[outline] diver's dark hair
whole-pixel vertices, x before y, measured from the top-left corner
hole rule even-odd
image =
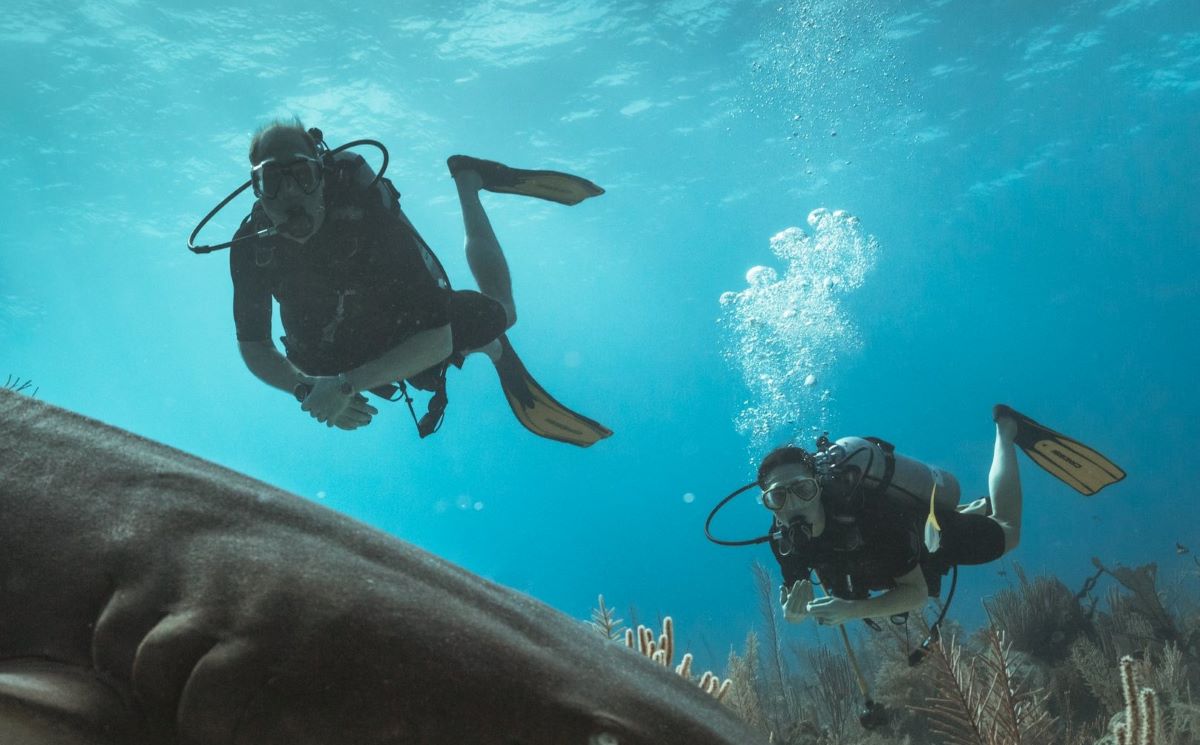
[[[772,470],[785,464],[796,463],[802,464],[815,471],[815,460],[812,454],[802,448],[788,445],[776,448],[763,459],[758,469],[757,476],[757,482],[760,487],[765,489],[767,485],[764,480],[767,474]]]
[[[304,141],[314,157],[318,154],[316,143],[299,118],[294,116],[289,120],[276,119],[258,128],[252,136],[248,154],[250,162],[255,165],[259,162],[258,149],[262,140],[267,133],[280,129],[293,132]]]

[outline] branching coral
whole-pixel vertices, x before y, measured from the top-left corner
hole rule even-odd
[[[972,655],[952,640],[935,645],[931,651],[937,694],[929,700],[929,707],[919,707],[930,716],[930,728],[952,745],[1039,745],[1048,740],[1053,721],[1045,711],[1042,691],[1029,689],[1014,676],[1010,644],[1005,641],[1003,632],[990,627],[985,633],[986,648],[983,654]]]
[[[1085,638],[1076,640],[1070,651],[1070,662],[1090,692],[1110,711],[1121,708],[1122,697],[1119,683],[1111,676],[1111,663],[1100,648],[1091,640]]]
[[[664,617],[662,631],[656,638],[653,630],[640,624],[636,629],[625,629],[625,643],[629,648],[637,650],[643,655],[667,667],[672,667],[675,648],[674,637],[674,626],[672,617]],[[721,700],[728,694],[732,683],[730,679],[723,680],[711,671],[705,671],[699,678],[699,687]],[[693,680],[692,672],[693,656],[690,652],[684,654],[679,665],[674,667],[675,673],[688,680]]]
[[[1133,657],[1125,656],[1120,660],[1120,674],[1121,688],[1125,704],[1122,721],[1115,724],[1113,731],[1117,745],[1158,745],[1160,738],[1160,725],[1161,721],[1156,696],[1152,689],[1140,687]]]
[[[1059,661],[1069,652],[1071,643],[1089,629],[1087,619],[1075,595],[1059,580],[1053,577],[1038,577],[1031,581],[1018,563],[1014,568],[1019,580],[1018,587],[1003,589],[986,605],[993,623],[1004,631],[1006,640],[1016,649],[1025,652],[1042,661],[1051,663]]]
[[[6,377],[6,381],[1,388],[20,393],[26,392],[32,384],[31,380],[26,380],[22,381],[20,377],[16,377],[10,374]],[[40,388],[34,387],[33,392],[28,394],[35,398]]]
[[[763,710],[757,684],[759,664],[759,645],[757,633],[752,630],[746,636],[744,654],[740,656],[731,650],[728,661],[728,672],[731,683],[730,692],[724,700],[738,715],[745,722],[764,733],[769,732],[769,724]]]
[[[780,620],[777,611],[777,589],[770,573],[764,565],[756,561],[753,565],[756,590],[765,633],[764,668],[767,673],[766,698],[766,710],[775,729],[783,728],[789,719],[795,718],[797,704],[792,689],[788,684],[780,635]]]
[[[807,654],[807,662],[815,684],[808,687],[809,697],[815,709],[818,723],[825,729],[828,739],[833,743],[848,742],[852,724],[857,730],[856,717],[859,701],[853,672],[849,661],[845,654],[838,654],[823,646]]]
[[[1132,568],[1120,566],[1111,569],[1103,565],[1098,558],[1093,558],[1093,564],[1113,577],[1123,586],[1132,592],[1131,609],[1145,618],[1152,628],[1154,636],[1163,641],[1179,641],[1180,635],[1174,620],[1163,604],[1156,585],[1157,575],[1157,564],[1151,563]]]
[[[606,606],[603,594],[598,597],[598,607],[593,609],[590,624],[596,631],[612,642],[624,637],[623,632],[624,620],[617,618],[614,610]]]
[[[1182,664],[1177,652],[1172,652],[1169,657],[1165,654],[1161,665],[1157,669],[1147,661],[1139,661],[1128,655],[1120,660],[1118,677],[1123,700],[1123,709],[1112,718],[1110,741],[1118,745],[1194,745],[1200,732],[1200,713],[1182,688],[1174,688],[1174,701],[1170,700],[1171,696],[1160,697],[1158,692],[1144,683],[1148,679],[1158,680],[1159,684],[1170,683],[1181,685],[1181,670],[1163,671],[1162,667]]]

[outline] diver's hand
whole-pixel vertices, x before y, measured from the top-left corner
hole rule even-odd
[[[354,394],[347,408],[333,421],[333,425],[344,430],[351,430],[366,426],[372,421],[373,416],[378,413],[378,409],[370,404],[362,394]]]
[[[858,619],[860,616],[854,612],[855,606],[855,601],[843,599],[831,596],[827,596],[808,603],[806,608],[808,615],[822,625],[838,626],[850,621]]]
[[[811,582],[807,580],[798,580],[792,586],[790,590],[785,586],[780,589],[780,603],[785,620],[792,623],[802,622],[807,616],[807,606],[813,598],[813,587]]]
[[[303,400],[301,408],[314,418],[330,427],[338,426],[343,429],[353,429],[368,423],[377,410],[365,402],[365,397],[347,390],[344,378],[337,376],[322,376],[311,379],[312,389]]]

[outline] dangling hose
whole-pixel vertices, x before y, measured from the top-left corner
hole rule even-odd
[[[859,714],[860,725],[865,729],[870,730],[885,725],[889,719],[887,709],[871,698],[868,684],[859,666],[845,627],[841,625],[839,629],[851,667],[861,694],[864,700],[863,708]]]

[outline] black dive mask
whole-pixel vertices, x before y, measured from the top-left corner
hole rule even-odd
[[[814,457],[814,477],[810,483],[801,484],[797,481],[779,486],[796,491],[795,496],[802,501],[810,501],[815,498],[827,499],[823,493],[827,486],[834,486],[844,465],[867,448],[861,448],[849,453],[828,438],[826,432],[817,439]],[[759,485],[757,481],[753,481],[738,488],[725,497],[713,508],[705,522],[705,535],[711,541],[722,546],[743,546],[754,545],[774,540],[778,541],[782,553],[787,554],[811,540],[812,526],[801,518],[794,518],[787,526],[777,526],[767,535],[745,540],[725,540],[714,537],[710,529],[714,516],[737,496]],[[852,496],[860,493],[863,475],[870,469],[871,462],[865,468],[858,471],[848,491]],[[781,492],[776,499],[765,501],[767,508],[776,510],[783,505],[783,501],[789,493]]]
[[[196,245],[196,238],[207,223],[227,205],[246,189],[254,186],[254,193],[261,198],[265,194],[268,199],[277,194],[284,178],[291,177],[304,194],[311,194],[324,179],[324,170],[320,166],[338,153],[360,145],[368,145],[376,148],[382,153],[382,163],[373,180],[366,186],[366,190],[373,189],[385,175],[389,161],[389,152],[379,141],[367,139],[354,140],[331,150],[325,145],[321,131],[312,127],[307,131],[317,145],[318,159],[311,164],[305,159],[294,161],[286,166],[277,166],[281,169],[276,173],[268,174],[262,167],[252,170],[251,179],[242,184],[224,198],[204,216],[189,235],[187,246],[194,253],[201,254],[227,248],[241,241],[258,239],[278,235],[280,227],[272,226],[242,237],[212,245]],[[267,170],[276,171],[272,160],[273,167]]]
[[[287,163],[281,163],[272,159],[268,159],[254,166],[251,171],[251,182],[254,193],[258,198],[274,199],[278,194],[285,179],[289,177],[306,196],[312,194],[321,183],[323,175],[323,163],[318,157],[300,156]]]

